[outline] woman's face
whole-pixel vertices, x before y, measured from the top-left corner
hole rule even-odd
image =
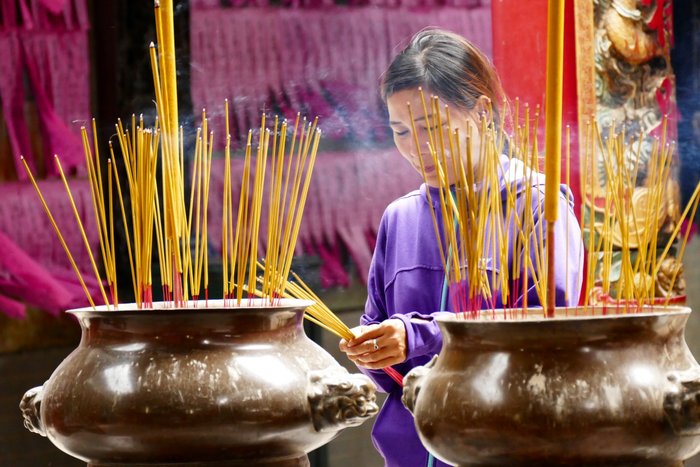
[[[424,166],[427,184],[434,187],[439,186],[436,168],[429,150],[430,133],[434,139],[439,135],[438,130],[443,132],[445,144],[445,155],[447,160],[449,183],[453,183],[457,178],[452,169],[452,156],[447,138],[449,133],[444,101],[439,100],[441,128],[436,127],[430,99],[430,92],[424,91],[428,115],[424,114],[421,95],[418,89],[406,89],[395,93],[387,98],[387,104],[389,116],[389,122],[393,133],[394,141],[401,155],[421,174],[421,168],[418,148],[416,146],[416,139],[419,144]],[[467,112],[450,105],[449,109],[451,126],[453,139],[455,130],[459,130],[459,144],[461,157],[466,168],[466,136],[471,133],[472,137],[472,167],[477,164],[479,157],[479,135],[475,112]],[[438,156],[441,156],[439,143],[436,143]],[[408,103],[412,109],[409,114]],[[411,120],[411,112],[413,117],[413,124]]]

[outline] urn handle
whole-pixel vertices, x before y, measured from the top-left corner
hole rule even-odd
[[[405,407],[412,413],[413,413],[415,407],[416,401],[422,386],[424,378],[435,364],[435,363],[439,355],[434,355],[432,359],[427,363],[425,365],[416,367],[409,372],[404,378],[404,386],[402,398],[402,401]]]
[[[376,388],[372,381],[366,376],[361,374],[350,374],[343,368],[327,370],[315,371],[310,372],[307,394],[313,425],[317,432],[330,431],[337,431],[344,428],[359,425],[378,412],[378,406],[376,402]]]
[[[43,386],[38,386],[27,391],[24,395],[19,405],[23,416],[25,428],[32,432],[33,432],[45,437],[46,433],[42,425],[40,411],[43,394]]]
[[[669,373],[667,377],[673,388],[664,395],[664,412],[675,432],[680,435],[696,435],[700,434],[700,368],[693,368],[689,370],[681,372]]]

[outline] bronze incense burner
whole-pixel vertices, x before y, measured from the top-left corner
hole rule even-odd
[[[438,319],[444,339],[442,352],[426,366],[416,368],[405,377],[404,403],[414,415],[417,429],[425,446],[440,459],[458,466],[546,466],[555,465],[588,466],[677,466],[700,450],[700,367],[691,354],[684,339],[684,328],[691,309],[683,307],[649,307],[637,312],[617,314],[616,308],[558,308],[554,318],[542,318],[542,310],[526,312],[484,311],[478,320],[466,320],[449,317]]]
[[[223,307],[222,301],[199,302],[198,308],[171,308],[155,303],[155,309],[137,309],[132,305],[119,305],[119,311],[94,310],[90,308],[70,311],[79,321],[83,332],[79,346],[63,361],[44,385],[26,392],[21,404],[27,428],[47,437],[60,449],[95,466],[122,465],[308,465],[307,453],[331,440],[345,427],[358,425],[377,412],[374,384],[364,375],[349,374],[326,352],[306,337],[302,328],[303,312],[310,302],[284,299],[272,307],[266,299],[245,300],[242,306]]]

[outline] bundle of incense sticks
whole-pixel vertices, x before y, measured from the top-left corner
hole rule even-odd
[[[433,212],[433,224],[443,265],[450,288],[451,307],[466,317],[476,317],[482,309],[509,308],[511,317],[528,308],[527,291],[531,286],[535,288],[540,304],[547,303],[549,253],[545,245],[543,205],[544,187],[538,174],[537,113],[531,126],[529,108],[525,106],[524,124],[520,126],[519,101],[515,103],[513,134],[509,138],[504,131],[504,117],[497,123],[482,117],[479,135],[461,135],[453,127],[448,106],[440,108],[438,98],[423,99],[423,117],[430,122],[427,126],[429,140],[421,145],[416,136],[414,143],[419,149],[423,178],[427,183],[426,164],[436,167],[441,224]],[[654,144],[647,162],[641,162],[641,140],[626,140],[624,133],[610,129],[604,141],[597,126],[589,125],[589,136],[580,169],[584,198],[582,214],[584,232],[589,232],[586,243],[588,271],[585,305],[589,305],[593,284],[601,284],[602,292],[624,300],[625,306],[639,308],[653,299],[658,274],[670,256],[675,260],[666,269],[665,289],[671,290],[678,279],[689,231],[681,232],[681,226],[693,220],[700,202],[700,184],[696,187],[687,206],[671,222],[665,200],[671,180],[674,145],[665,143],[665,130]],[[570,185],[570,130],[566,128],[565,157],[566,184]],[[613,294],[613,258],[617,258],[620,276]],[[479,154],[473,154],[471,140],[479,137]],[[499,264],[498,274],[490,273],[489,260]],[[659,235],[663,222],[672,228],[663,236]],[[568,224],[575,221],[567,216],[556,221]],[[517,188],[519,178],[527,189]],[[671,298],[671,294],[665,294],[666,305]],[[568,244],[557,247],[568,250]],[[599,159],[601,170],[595,164]]]
[[[600,292],[616,299],[622,308],[639,309],[659,296],[664,297],[666,305],[670,301],[682,267],[682,260],[690,231],[681,232],[681,227],[693,221],[700,199],[700,183],[695,189],[682,213],[672,206],[680,201],[673,199],[673,170],[675,145],[666,141],[667,120],[664,119],[660,138],[648,138],[644,135],[630,139],[613,124],[608,128],[607,135],[602,135],[596,123],[588,124],[584,156],[581,160],[581,182],[583,197],[581,216],[586,240],[588,271],[585,299],[587,304]],[[663,290],[659,286],[659,274],[663,266],[669,265]],[[651,151],[644,151],[643,146],[651,142]]]
[[[92,138],[86,128],[82,129],[83,144],[108,292],[104,289],[100,270],[89,246],[58,157],[56,161],[79,224],[105,304],[118,306],[114,210],[117,201],[125,233],[134,296],[139,307],[151,307],[153,302],[153,248],[157,250],[164,301],[178,307],[196,303],[201,295],[208,299],[208,244],[207,217],[213,142],[213,133],[208,127],[206,112],[202,111],[202,126],[198,129],[192,164],[189,195],[185,194],[185,163],[183,131],[178,122],[172,0],[155,1],[155,13],[158,47],[151,42],[150,50],[157,114],[153,127],[147,127],[143,118],[132,115],[130,127],[119,121],[116,125],[116,146],[109,142],[110,157],[105,171],[100,156],[95,121],[92,122]],[[262,116],[257,141],[253,141],[253,131],[249,132],[245,155],[241,195],[236,204],[232,198],[231,159],[228,114],[228,102],[225,102],[227,135],[223,225],[223,298],[240,304],[245,288],[254,289],[260,245],[266,245],[267,258],[262,290],[271,303],[283,295],[286,278],[290,271],[321,134],[316,121],[308,122],[298,116],[292,126],[275,118],[273,128],[266,127],[266,115]],[[25,167],[92,306],[94,303],[26,162]],[[268,231],[265,239],[261,238],[261,219],[268,216]],[[263,197],[268,192],[267,212],[263,213]],[[126,175],[127,185],[122,191],[120,174]],[[237,203],[238,211],[234,220],[234,208]]]
[[[524,312],[528,306],[527,297],[529,288],[534,287],[541,303],[546,303],[546,252],[543,236],[543,214],[544,186],[538,172],[537,125],[530,126],[530,110],[526,105],[524,126],[517,125],[510,143],[506,145],[503,117],[495,124],[482,115],[479,135],[462,135],[453,126],[448,105],[442,108],[437,97],[432,97],[427,103],[421,91],[423,117],[427,120],[428,141],[421,144],[414,124],[414,143],[418,149],[422,176],[427,183],[425,167],[427,163],[436,168],[441,224],[433,210],[433,224],[444,270],[449,284],[452,309],[467,317],[476,317],[482,309],[508,307],[514,314],[518,308]],[[472,138],[479,138],[479,154],[473,154]],[[516,104],[516,121],[518,121],[519,104]],[[409,113],[413,121],[413,109],[409,107]]]
[[[348,341],[357,337],[353,332],[313,291],[296,273],[290,271],[293,281],[286,278],[278,277],[277,280],[283,283],[283,290],[280,295],[285,298],[294,298],[312,301],[315,303],[307,308],[304,315],[305,319],[325,329],[339,337]],[[398,385],[403,386],[403,376],[396,370],[392,367],[387,367],[382,370],[395,381]],[[266,261],[258,261],[257,268],[265,274],[274,274],[264,263]],[[254,295],[261,297],[266,297],[265,293],[258,287],[254,289],[248,289],[246,285],[246,290],[252,290]],[[264,276],[258,275],[257,282],[258,285],[264,285],[265,280]]]
[[[244,290],[255,290],[258,264],[260,224],[267,180],[268,211],[267,234],[263,280],[261,285],[262,295],[273,300],[283,295],[286,279],[289,274],[314,166],[321,133],[317,126],[317,118],[312,122],[306,122],[297,115],[289,142],[288,123],[275,118],[272,132],[264,128],[265,120],[263,116],[254,167],[252,161],[252,131],[248,136],[246,147],[240,196],[234,233],[233,202],[231,198],[230,136],[225,149],[226,167],[224,182],[222,249],[224,299],[235,299],[237,304],[242,300]],[[228,106],[225,120],[228,130]]]
[[[172,1],[155,2],[156,29],[160,48],[151,43],[150,52],[158,116],[153,128],[147,128],[142,117],[131,116],[131,131],[119,120],[116,125],[116,136],[128,185],[129,209],[127,213],[114,146],[109,142],[110,158],[107,162],[107,199],[106,203],[95,121],[92,122],[92,144],[86,128],[82,128],[82,137],[103,261],[113,306],[118,308],[114,212],[115,186],[124,228],[134,296],[139,308],[153,306],[153,243],[157,247],[164,301],[175,307],[196,306],[203,287],[205,302],[208,298],[208,244],[207,217],[214,132],[209,131],[206,111],[202,111],[202,126],[198,129],[192,164],[189,199],[187,204],[184,179],[185,167],[183,130],[178,123]],[[272,306],[282,297],[310,299],[315,303],[305,311],[306,318],[345,339],[355,338],[353,332],[294,274],[296,283],[288,280],[321,134],[316,120],[309,122],[297,115],[293,127],[275,117],[272,129],[266,127],[266,115],[262,116],[257,141],[253,142],[253,131],[248,132],[243,172],[235,222],[232,194],[231,144],[228,101],[225,101],[226,133],[222,236],[223,290],[224,306],[239,306],[245,293],[267,298]],[[47,214],[70,260],[91,305],[95,305],[56,223],[26,162],[22,160]],[[110,304],[60,163],[56,156],[57,163],[76,216],[105,304]],[[259,261],[264,198],[266,190],[268,197],[266,261]],[[402,376],[391,367],[385,372],[402,386]]]

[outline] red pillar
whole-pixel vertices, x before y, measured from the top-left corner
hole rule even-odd
[[[547,0],[492,0],[493,59],[508,98],[513,103],[515,98],[520,98],[521,105],[527,103],[533,108],[539,105],[542,110],[540,118],[539,148],[544,148],[544,109],[546,77]],[[563,93],[562,125],[564,133],[562,137],[562,157],[566,156],[566,126],[570,125],[570,187],[576,202],[574,212],[580,217],[581,190],[579,177],[578,118],[574,0],[566,0],[565,11]],[[565,160],[561,160],[562,184],[566,181],[566,167]],[[584,279],[586,275],[584,266]]]
[[[517,97],[521,103],[528,103],[532,109],[539,105],[543,110],[545,97],[546,70],[547,0],[492,0],[493,59],[502,81],[506,93],[512,104]],[[578,163],[578,132],[575,34],[574,25],[574,0],[566,0],[565,21],[563,106],[563,125],[571,127],[571,186],[576,202],[580,202],[580,189]],[[544,114],[540,118],[540,139],[544,136]],[[562,162],[562,183],[565,179],[565,164]],[[565,133],[561,141],[565,143]]]

